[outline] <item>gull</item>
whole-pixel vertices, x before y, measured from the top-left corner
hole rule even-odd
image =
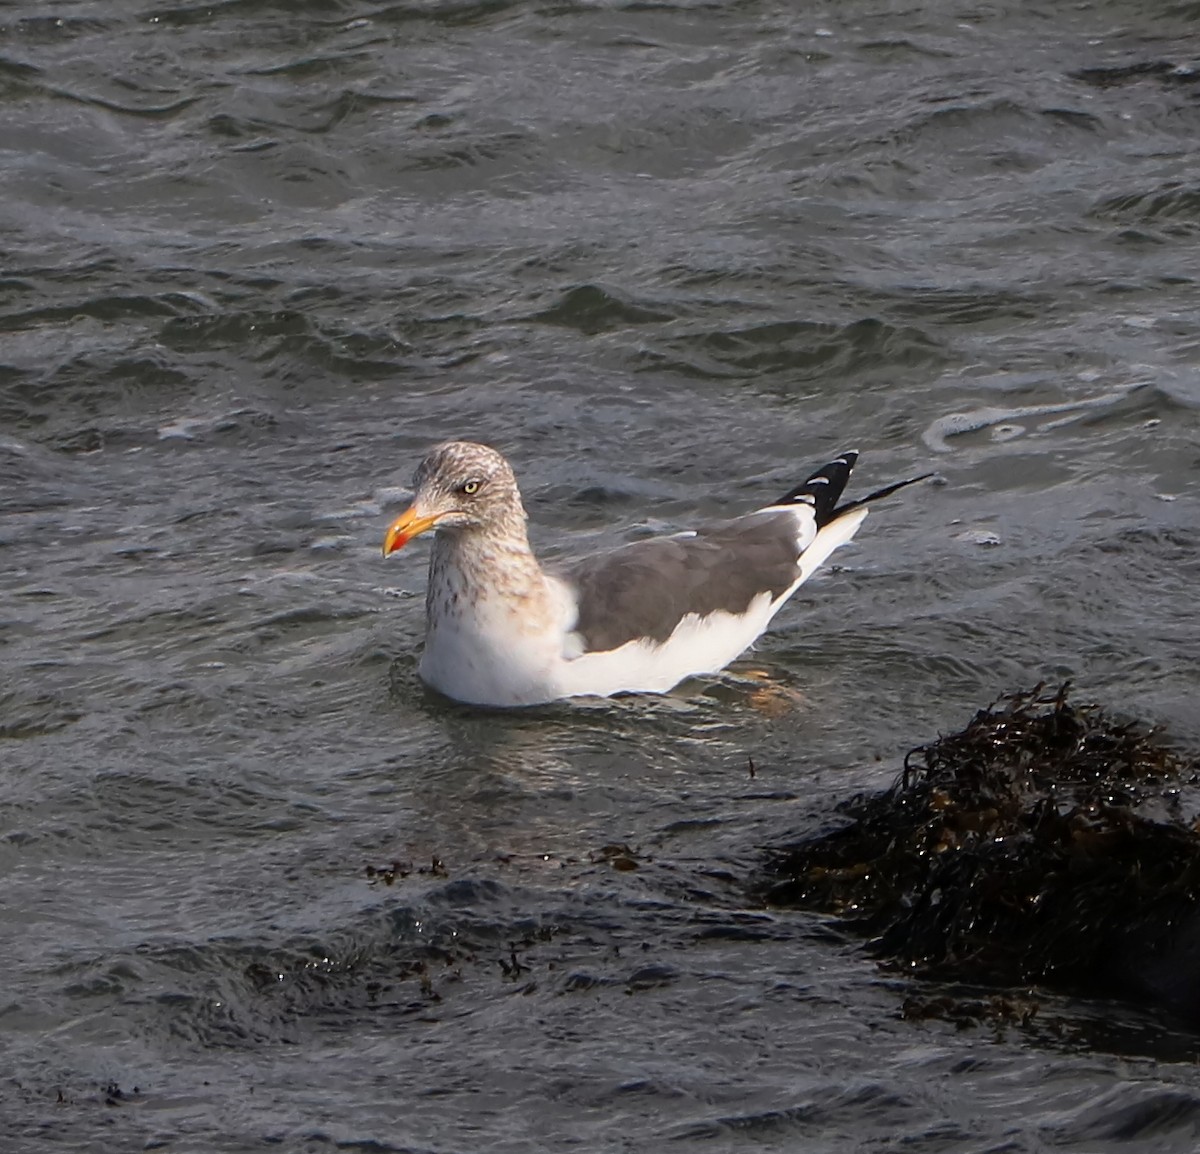
[[[932,474],[890,484],[860,499],[838,504],[859,453],[845,451],[777,500],[757,510],[681,533],[641,540],[549,569],[539,562],[528,543],[526,514],[512,467],[496,449],[469,441],[448,441],[433,448],[415,470],[413,503],[387,530],[382,551],[386,558],[423,532],[434,530],[426,602],[426,639],[418,670],[422,680],[445,696],[467,704],[496,707],[528,706],[570,697],[639,692],[663,694],[687,678],[719,672],[754,643],[786,601],[836,549],[853,538],[873,502]]]

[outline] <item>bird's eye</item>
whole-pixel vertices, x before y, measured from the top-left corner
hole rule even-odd
[[[481,488],[481,482],[477,480],[466,481],[459,489],[465,495],[474,495]]]

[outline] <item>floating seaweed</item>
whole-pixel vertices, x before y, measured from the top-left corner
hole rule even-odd
[[[1069,703],[1067,686],[1049,694],[1040,686],[976,715],[965,729],[911,751],[898,782],[881,794],[856,796],[839,808],[845,824],[769,854],[766,901],[834,913],[872,937],[871,950],[916,974],[945,980],[1012,987],[1040,983],[1079,992],[1150,1000],[1170,1008],[1192,1025],[1200,1024],[1200,832],[1184,812],[1183,791],[1196,783],[1196,768],[1141,724],[1116,722],[1097,706]]]

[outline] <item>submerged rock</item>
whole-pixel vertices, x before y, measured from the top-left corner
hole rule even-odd
[[[838,807],[845,824],[770,853],[763,893],[769,903],[833,912],[871,936],[873,952],[928,978],[1011,986],[1039,983],[1078,992],[1154,1001],[1193,1026],[1200,1025],[1200,828],[1186,801],[1195,801],[1196,765],[1161,743],[1154,732],[1136,723],[1118,723],[1097,707],[1070,704],[1067,687],[1048,695],[1040,688],[978,713],[965,729],[910,752],[900,779],[885,793],[858,796]]]

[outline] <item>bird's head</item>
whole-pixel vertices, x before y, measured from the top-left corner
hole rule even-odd
[[[413,480],[414,497],[411,505],[388,529],[383,546],[385,557],[401,548],[414,537],[430,529],[454,531],[486,530],[501,527],[515,518],[523,524],[524,513],[512,468],[502,455],[489,447],[474,442],[452,441],[438,445],[430,451],[418,467]]]

